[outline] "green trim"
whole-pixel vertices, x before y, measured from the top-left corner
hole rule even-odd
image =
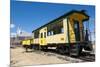
[[[70,43],[70,34],[69,27],[69,23],[68,22],[69,18],[67,18],[67,29],[68,41],[69,45]]]

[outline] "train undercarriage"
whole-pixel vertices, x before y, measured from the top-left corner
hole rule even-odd
[[[82,52],[83,49],[88,51],[92,51],[93,49],[91,43],[87,42],[89,43],[86,42],[82,42],[84,43],[72,43],[68,44],[70,43],[62,44],[51,44],[44,46],[42,46],[38,44],[34,45],[36,44],[26,45],[24,45],[24,47],[26,50],[27,53],[28,51],[28,49],[39,50],[45,50],[45,51],[49,49],[50,48],[54,47],[57,52],[61,54],[67,54],[71,56],[80,56]]]

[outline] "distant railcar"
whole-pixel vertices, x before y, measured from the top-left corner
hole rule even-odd
[[[48,23],[33,31],[32,30],[33,36],[32,43],[28,43],[25,45],[29,45],[27,46],[32,45],[29,47],[34,47],[34,49],[48,49],[48,47],[56,47],[56,50],[62,53],[68,52],[72,57],[72,55],[77,56],[79,56],[82,51],[82,49],[88,50],[92,50],[92,46],[89,40],[88,33],[88,28],[84,33],[84,22],[89,20],[89,16],[83,11],[79,11],[74,10],[70,11],[70,12],[63,15],[52,21]],[[24,40],[22,44],[24,45]]]
[[[32,49],[33,39],[24,39],[26,40],[22,40],[21,43],[24,48],[26,48],[26,53],[28,50],[28,48]]]

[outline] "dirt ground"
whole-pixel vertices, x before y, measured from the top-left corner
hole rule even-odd
[[[57,63],[55,64],[60,63],[68,63],[70,62],[66,61],[56,58],[58,57],[53,56],[49,56],[41,54],[35,52],[31,52],[31,51],[27,53],[25,51],[23,48],[13,48],[15,49],[11,49],[11,66],[16,66],[29,65],[34,65],[47,64],[53,64]]]
[[[29,50],[29,52],[25,52],[25,49],[21,47],[17,47],[15,48],[11,48],[11,62],[10,60],[11,64],[12,67],[15,66],[21,66],[21,67],[25,65],[39,65],[43,64],[41,65],[46,64],[57,64],[66,63],[64,64],[69,63],[80,62],[84,62],[84,60],[78,58],[74,58],[67,56],[54,53],[50,52],[36,51]]]

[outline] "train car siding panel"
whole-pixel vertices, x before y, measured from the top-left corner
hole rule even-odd
[[[66,38],[64,34],[62,34],[64,33],[55,35],[49,36],[48,35],[46,39],[48,44],[51,44],[56,43],[57,44],[62,43],[66,43]]]
[[[22,45],[25,45],[26,43],[26,41],[24,39],[22,42]]]
[[[39,38],[35,38],[34,40],[34,44],[39,44]]]
[[[72,21],[68,19],[69,29],[69,33],[68,31],[69,35],[70,43],[75,43],[76,42],[75,39],[75,35],[73,25],[74,25],[73,21]]]
[[[31,44],[34,44],[34,38],[30,39],[31,41],[30,40]]]
[[[23,40],[22,43],[23,47],[25,45],[30,45],[31,44],[30,40]]]
[[[68,40],[68,32],[67,29],[68,31],[67,26],[67,21],[68,23],[67,19],[68,20],[66,16],[64,19],[63,17],[63,25],[64,31],[65,43],[69,43]]]
[[[27,40],[26,43],[27,45],[31,45],[31,41],[29,40]]]

